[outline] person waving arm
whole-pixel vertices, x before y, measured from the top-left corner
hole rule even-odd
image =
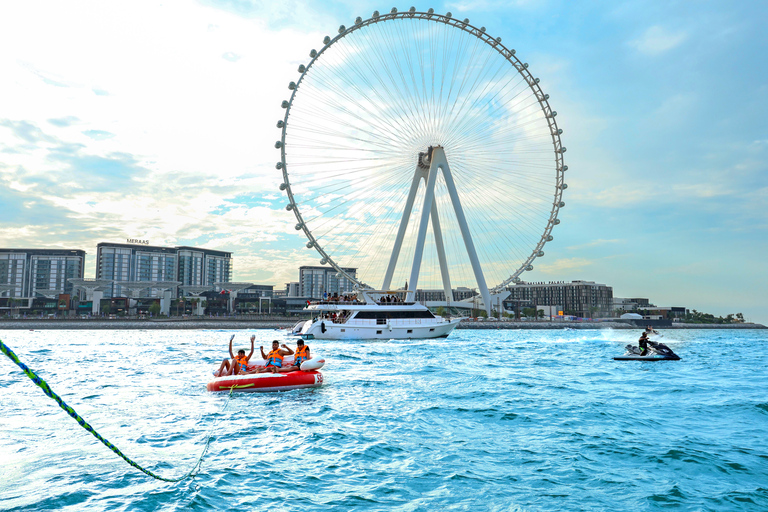
[[[247,361],[251,361],[250,360],[253,355],[255,350],[254,345],[255,339],[255,335],[252,335],[250,340],[251,344],[251,348],[250,352],[247,357]],[[230,351],[231,353],[231,349],[230,347]]]
[[[235,335],[232,335],[229,342],[229,350],[230,358],[234,360],[235,356],[233,352],[233,342]]]

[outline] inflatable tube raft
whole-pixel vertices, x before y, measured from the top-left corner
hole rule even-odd
[[[214,392],[222,391],[253,392],[263,392],[286,391],[296,389],[320,387],[323,383],[323,376],[318,370],[324,366],[325,362],[324,358],[316,357],[302,363],[300,370],[283,373],[258,373],[232,376],[216,377],[207,384],[207,390]],[[264,366],[264,361],[260,360],[256,365],[248,365],[249,369],[258,366]],[[292,363],[292,357],[283,359],[287,367]]]
[[[214,392],[223,391],[227,392],[231,390],[238,392],[263,392],[286,391],[296,389],[320,387],[323,383],[323,375],[317,371],[300,371],[284,373],[264,373],[219,377],[215,378],[207,384],[207,390]]]

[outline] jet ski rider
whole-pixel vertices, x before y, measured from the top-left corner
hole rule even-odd
[[[640,356],[644,356],[646,355],[648,350],[647,348],[648,336],[646,331],[644,331],[641,335],[638,342],[640,349],[641,349]]]

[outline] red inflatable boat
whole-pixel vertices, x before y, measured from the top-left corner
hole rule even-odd
[[[207,384],[207,391],[220,391],[255,392],[286,391],[294,389],[320,387],[324,381],[321,372],[314,371],[297,371],[285,373],[265,373],[217,377]]]
[[[213,392],[233,390],[239,392],[263,392],[286,391],[296,389],[320,387],[323,383],[323,375],[318,371],[326,361],[322,358],[317,357],[303,363],[300,370],[284,373],[258,373],[232,376],[216,377],[207,384],[207,390]]]

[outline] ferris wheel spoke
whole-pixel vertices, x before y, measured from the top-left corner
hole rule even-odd
[[[396,138],[398,133],[403,127],[397,123],[397,118],[392,116],[386,116],[386,112],[372,111],[367,104],[376,104],[372,101],[362,102],[347,92],[348,84],[344,83],[340,84],[326,73],[317,73],[317,80],[324,88],[333,90],[340,89],[344,92],[337,93],[335,97],[325,94],[321,90],[309,92],[314,94],[312,104],[316,111],[320,110],[340,126],[346,126],[351,117],[357,121],[356,126],[362,129],[367,126],[373,126],[377,130],[370,130],[371,134],[381,133],[391,139]],[[360,108],[353,110],[346,105],[354,104]],[[358,94],[364,94],[358,86]],[[339,114],[344,114],[343,118],[339,118]],[[346,101],[339,101],[339,96]]]
[[[344,259],[359,260],[361,251],[372,249],[369,247],[363,247],[358,243],[354,243],[364,231],[372,229],[369,225],[359,222],[355,225],[351,225],[347,224],[335,227],[326,234],[321,235],[320,238],[325,243],[332,247],[340,249],[340,257]],[[383,221],[378,224],[382,229],[375,230],[377,234],[381,231],[388,225],[394,225],[390,220],[394,214],[392,210],[388,215],[384,216]],[[381,218],[381,212],[386,209],[385,205],[380,205],[377,209],[369,213],[377,218]],[[376,234],[374,239],[381,239],[380,235]],[[343,229],[338,229],[338,227],[343,227]]]
[[[328,217],[331,212],[338,211],[339,209],[352,203],[356,203],[361,197],[368,198],[374,195],[373,191],[375,187],[369,187],[352,194],[345,194],[344,198],[337,201],[335,205],[321,212],[316,217],[307,220],[315,220],[321,217]]]
[[[475,80],[470,89],[464,96],[463,102],[458,111],[452,118],[451,128],[448,133],[448,137],[452,137],[463,130],[470,131],[475,127],[467,127],[463,126],[474,116],[464,115],[476,111],[481,103],[490,104],[494,97],[486,98],[486,92],[492,85],[493,81],[501,70],[499,67],[491,78],[486,75],[491,71],[487,61],[492,57],[492,53],[488,53],[482,67],[485,71],[481,74],[476,75]],[[477,86],[482,86],[482,90],[476,91]]]
[[[355,112],[343,105],[339,105],[336,101],[332,104],[330,100],[321,96],[313,98],[313,106],[306,109],[306,114],[315,122],[319,119],[332,123],[336,126],[345,126],[349,127],[351,122],[355,121],[354,126],[359,130],[373,139],[378,139],[384,142],[393,140],[395,127],[387,126],[388,122],[374,117],[367,119],[357,112]],[[300,120],[293,119],[293,123],[300,122]]]
[[[360,102],[346,91],[348,84],[336,84],[332,81],[328,81],[324,86],[328,87],[341,85],[345,92],[340,95],[347,101],[341,103],[337,98],[320,96],[314,100],[318,107],[326,107],[332,112],[344,114],[343,118],[336,116],[332,119],[338,126],[347,127],[349,122],[353,119],[358,122],[354,123],[355,128],[374,138],[390,141],[397,139],[397,134],[403,131],[404,127],[397,116],[388,115],[384,112],[379,112],[371,109],[368,105],[376,104],[374,100],[367,98],[365,102]],[[365,97],[365,92],[358,86],[353,89],[361,96]],[[360,108],[354,110],[349,108],[350,103]]]
[[[372,182],[370,176],[366,175],[353,180],[349,180],[343,183],[334,182],[323,187],[317,187],[316,193],[319,195],[334,194],[343,190],[348,190],[350,186],[354,187],[364,183],[368,184],[367,189],[375,189],[379,182],[375,181]],[[401,180],[388,179],[389,185],[394,184],[395,187],[399,186]],[[331,189],[330,187],[336,187]]]
[[[466,116],[462,122],[456,124],[452,132],[449,136],[455,137],[459,134],[464,134],[463,136],[468,138],[477,137],[484,133],[487,138],[487,132],[478,129],[484,128],[497,137],[505,135],[510,128],[499,127],[497,122],[495,127],[492,121],[476,116]],[[540,110],[538,110],[538,102],[532,94],[522,99],[528,100],[528,104],[521,108],[514,111],[519,120],[525,119],[529,116],[540,116]],[[525,124],[515,125],[513,133],[524,129]],[[529,100],[533,97],[533,101]]]

